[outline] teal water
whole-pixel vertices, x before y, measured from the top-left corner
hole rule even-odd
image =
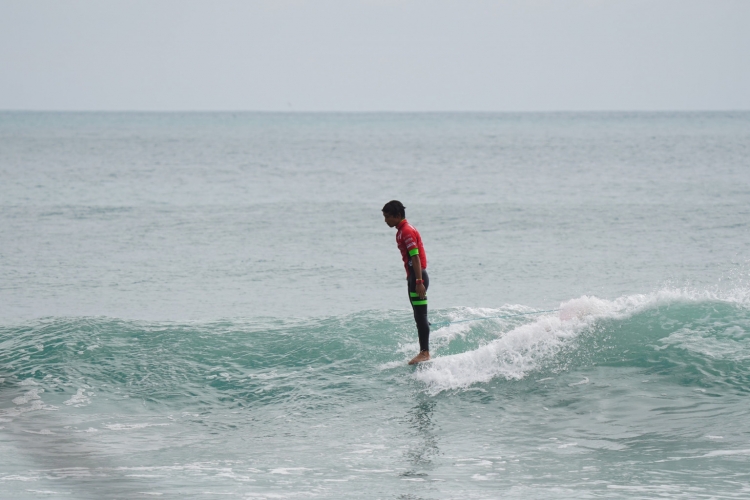
[[[750,113],[453,115],[93,114],[0,113],[0,498],[392,498],[397,499],[496,498],[743,498],[750,495],[750,285],[747,280],[750,134]],[[392,197],[405,202],[409,219],[421,230],[429,258],[433,362],[415,368],[405,366],[418,347],[393,232],[381,220],[379,208]]]

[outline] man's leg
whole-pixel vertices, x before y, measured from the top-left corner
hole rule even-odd
[[[412,305],[419,338],[420,347],[420,351],[429,351],[429,343],[430,327],[427,315],[427,304],[423,305]]]
[[[428,320],[427,297],[421,300],[416,292],[416,279],[413,274],[410,274],[408,282],[410,299],[418,332],[420,347],[420,352],[429,351],[429,344],[430,324]],[[429,286],[429,277],[426,270],[422,270],[422,277],[426,291]]]

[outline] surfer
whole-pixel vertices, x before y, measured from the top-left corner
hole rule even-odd
[[[385,204],[382,211],[387,226],[397,228],[396,241],[402,256],[407,275],[409,297],[417,327],[420,347],[420,352],[409,362],[410,366],[430,359],[429,346],[430,322],[428,323],[426,290],[429,286],[429,278],[427,274],[427,260],[420,233],[405,219],[405,207],[400,201],[392,200]]]

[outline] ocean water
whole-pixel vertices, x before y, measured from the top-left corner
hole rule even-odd
[[[0,118],[0,498],[267,498],[480,499],[513,498],[750,498],[750,113],[353,114],[173,113],[1,113]],[[393,230],[383,224],[380,207],[394,197],[404,202],[409,219],[422,233],[429,260],[433,361],[415,368],[406,365],[418,346]]]

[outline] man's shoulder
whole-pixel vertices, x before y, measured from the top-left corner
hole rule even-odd
[[[418,232],[417,228],[412,225],[407,223],[403,228],[403,232],[406,234],[413,235],[419,235],[419,230]]]
[[[413,232],[417,232],[417,231],[416,227],[409,222],[407,222],[402,226],[401,230],[404,231]]]

